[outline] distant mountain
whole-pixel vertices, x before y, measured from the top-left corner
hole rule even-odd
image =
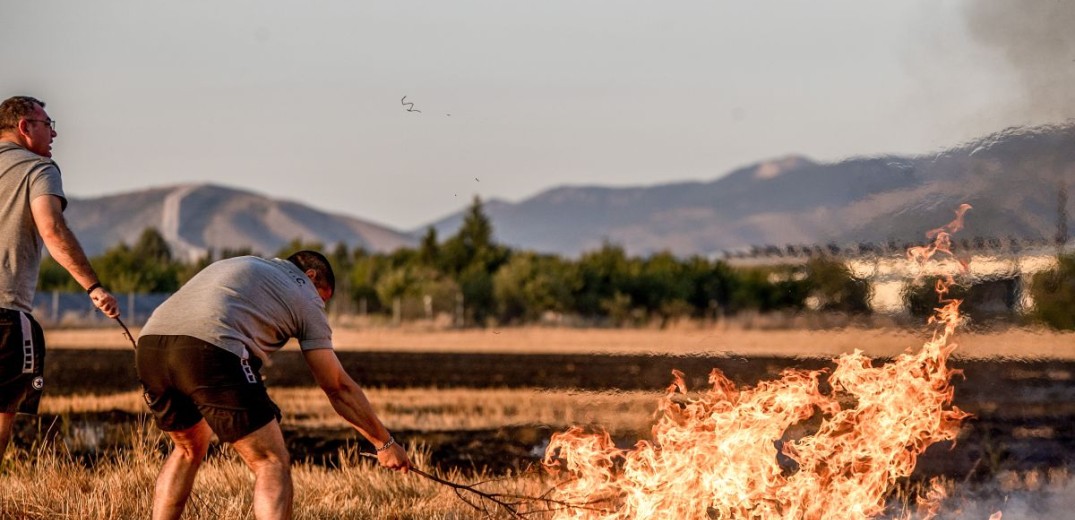
[[[216,250],[248,247],[261,254],[272,254],[295,238],[308,242],[320,242],[329,247],[342,242],[352,248],[360,246],[371,251],[386,252],[405,246],[413,246],[416,242],[408,235],[377,224],[347,216],[325,213],[295,202],[276,200],[252,192],[206,184],[192,184],[159,188],[89,199],[71,198],[65,215],[69,225],[75,232],[89,255],[95,255],[120,242],[133,243],[146,227],[156,227],[168,241],[178,257],[191,258],[204,254],[209,248]]]
[[[1039,238],[1054,238],[1058,228],[1058,189],[1075,181],[1075,125],[1011,128],[937,154],[911,157],[891,156],[853,158],[828,165],[795,156],[750,165],[709,182],[689,182],[630,188],[585,187],[557,187],[517,203],[491,201],[483,208],[492,221],[497,241],[518,248],[573,255],[600,247],[606,241],[624,246],[630,254],[648,254],[666,249],[680,255],[710,254],[757,245],[771,245],[899,241],[922,242],[925,232],[948,222],[959,203],[974,205],[963,236]],[[441,237],[452,235],[458,228],[463,214],[456,213],[431,224]]]
[[[681,255],[709,255],[756,246],[814,245],[835,243],[844,246],[860,242],[922,242],[926,231],[947,223],[960,203],[972,204],[962,237],[1053,239],[1060,227],[1058,202],[1075,179],[1075,124],[1010,129],[930,155],[861,157],[826,164],[795,156],[756,163],[706,182],[686,182],[627,188],[588,186],[559,186],[517,203],[491,199],[483,204],[499,242],[516,248],[574,256],[600,247],[605,241],[621,245],[633,256],[665,250]],[[294,238],[385,252],[414,244],[430,225],[442,239],[457,232],[465,209],[408,233],[343,215],[325,213],[298,203],[275,200],[251,192],[211,185],[181,185],[90,199],[71,199],[66,218],[92,256],[121,241],[132,243],[147,225],[157,227],[180,255],[191,256],[213,249],[247,247],[269,255]]]

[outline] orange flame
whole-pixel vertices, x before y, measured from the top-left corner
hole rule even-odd
[[[838,357],[827,381],[832,391],[821,391],[822,376],[828,371],[786,369],[779,379],[739,388],[715,368],[708,377],[712,388],[700,395],[689,394],[681,372],[674,371],[674,381],[660,403],[660,412],[650,439],[639,441],[632,450],[616,448],[607,432],[587,433],[576,427],[552,436],[544,461],[546,468],[561,477],[557,499],[584,506],[557,511],[555,519],[682,519],[727,518],[838,519],[874,517],[885,510],[885,499],[898,479],[911,475],[919,455],[934,442],[954,441],[967,414],[952,405],[951,377],[959,372],[947,368],[947,359],[957,345],[950,340],[961,320],[958,309],[960,301],[944,299],[951,277],[937,284],[943,305],[929,320],[938,326],[932,339],[916,353],[907,352],[878,367],[859,350]],[[969,205],[962,205],[954,222],[931,233],[934,243],[907,255],[922,266],[937,252],[949,253],[949,232],[958,228]],[[934,517],[944,493],[937,487],[919,502],[924,518]]]
[[[931,230],[926,233],[926,237],[934,240],[929,246],[918,246],[909,248],[907,252],[907,258],[921,268],[938,253],[943,253],[954,257],[951,252],[951,240],[950,235],[962,229],[964,213],[973,207],[965,202],[955,212],[955,219],[942,227]],[[966,262],[958,260],[962,272],[968,268]]]

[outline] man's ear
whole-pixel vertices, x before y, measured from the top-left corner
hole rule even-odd
[[[306,276],[311,280],[315,287],[319,284],[320,280],[317,271],[313,269],[307,269],[305,272]]]

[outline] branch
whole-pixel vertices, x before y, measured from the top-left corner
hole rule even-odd
[[[583,509],[603,511],[603,509],[590,507],[598,501],[576,504],[550,498],[549,496],[555,487],[549,489],[540,496],[532,496],[489,492],[479,489],[477,485],[493,481],[488,481],[471,485],[457,483],[447,480],[415,467],[411,466],[409,470],[427,479],[450,488],[454,491],[458,498],[472,508],[486,515],[493,514],[487,504],[492,503],[495,507],[506,512],[513,518],[524,518],[528,515],[556,511],[566,509]],[[532,509],[527,507],[520,511],[520,506],[528,506],[536,503],[545,507],[541,509]],[[363,452],[358,455],[376,460],[376,454]],[[477,503],[471,499],[478,498]]]

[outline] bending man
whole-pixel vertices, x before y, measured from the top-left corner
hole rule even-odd
[[[334,274],[324,255],[311,251],[301,251],[284,260],[246,256],[217,261],[200,272],[153,312],[140,334],[136,356],[138,374],[156,423],[176,444],[157,478],[153,508],[153,519],[179,518],[190,494],[196,473],[207,451],[211,434],[231,444],[255,475],[253,507],[257,519],[290,518],[292,508],[292,486],[288,456],[279,424],[280,410],[268,396],[259,372],[264,361],[294,336],[314,376],[330,400],[334,409],[376,447],[378,461],[385,467],[405,471],[411,466],[406,454],[377,417],[363,391],[343,369],[334,351],[324,305],[334,292]]]
[[[120,316],[116,300],[101,285],[82,248],[62,216],[67,203],[63,190],[60,170],[52,158],[51,145],[56,136],[55,123],[44,110],[45,103],[29,96],[15,96],[0,103],[0,459],[11,439],[16,413],[36,414],[44,385],[44,339],[42,329],[31,315],[40,264],[42,243],[47,247],[51,255],[88,293],[95,306],[111,318]]]

